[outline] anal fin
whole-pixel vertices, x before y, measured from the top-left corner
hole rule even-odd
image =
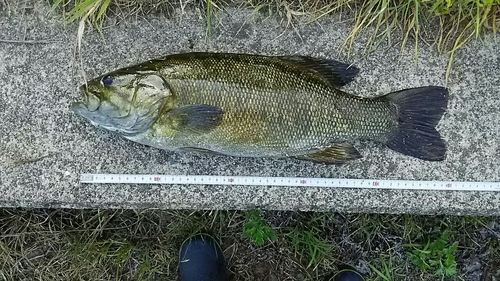
[[[293,157],[302,160],[310,161],[318,163],[333,164],[341,164],[351,160],[362,158],[361,154],[358,151],[353,145],[346,143],[336,143],[326,149],[315,151],[311,153],[303,155],[295,156]]]

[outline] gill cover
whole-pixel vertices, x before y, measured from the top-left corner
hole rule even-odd
[[[73,104],[73,110],[78,114],[86,119],[94,125],[120,134],[129,136],[141,133],[148,129],[157,119],[168,99],[171,95],[168,85],[164,79],[156,74],[127,72],[126,70],[121,70],[96,78],[81,86],[80,89],[86,101]]]

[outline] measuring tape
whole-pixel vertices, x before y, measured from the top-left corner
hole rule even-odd
[[[136,174],[81,174],[80,183],[127,184],[176,184],[185,185],[189,184],[208,185],[226,185],[249,186],[292,186],[350,188],[390,189],[409,190],[449,190],[472,191],[500,191],[500,182],[468,182],[446,181],[423,181],[399,180],[348,179],[320,178],[278,177],[240,176],[220,176],[198,175],[158,175]]]

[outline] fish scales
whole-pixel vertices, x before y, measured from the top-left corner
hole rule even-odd
[[[342,162],[360,157],[359,153],[348,143],[358,139],[374,140],[385,143],[393,149],[426,160],[437,160],[444,155],[440,138],[434,128],[442,114],[447,92],[443,87],[426,87],[405,90],[376,98],[362,98],[345,93],[337,88],[352,80],[357,71],[350,73],[347,65],[331,60],[322,60],[306,57],[275,57],[239,54],[189,53],[168,56],[106,74],[91,81],[81,90],[87,98],[97,95],[101,100],[101,108],[105,105],[109,96],[120,96],[108,106],[118,108],[130,107],[129,112],[137,112],[137,130],[128,129],[123,137],[151,146],[172,150],[211,151],[228,155],[256,157],[280,157],[293,156],[319,162]],[[103,113],[86,113],[81,103],[74,109],[95,124],[120,133],[119,121],[101,122]],[[428,102],[425,114],[421,116],[413,103],[422,100]],[[408,138],[414,135],[423,143],[418,148],[404,147],[407,142],[416,147]],[[84,114],[100,116],[87,118]],[[402,125],[408,125],[401,133]],[[432,97],[420,97],[428,94]]]
[[[327,147],[333,142],[358,138],[362,136],[368,138],[381,138],[393,125],[393,112],[388,103],[380,102],[375,103],[360,99],[353,99],[340,92],[325,81],[309,73],[302,71],[296,65],[288,65],[280,60],[249,56],[246,60],[220,59],[216,55],[203,58],[192,58],[182,64],[184,68],[173,73],[168,70],[168,65],[178,65],[182,62],[165,60],[159,61],[157,67],[168,82],[175,97],[178,106],[193,104],[208,104],[220,107],[224,112],[222,123],[212,131],[197,138],[186,134],[183,146],[203,145],[209,150],[215,149],[209,143],[231,145],[234,151],[226,150],[226,154],[242,154],[242,147],[251,145],[252,149],[245,149],[244,153],[249,155],[262,154],[279,154],[296,155],[312,149]],[[156,136],[162,136],[163,121],[162,117],[152,126]],[[367,110],[372,113],[368,115],[359,114],[360,110]]]

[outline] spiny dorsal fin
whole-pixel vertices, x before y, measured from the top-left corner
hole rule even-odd
[[[319,163],[332,164],[341,164],[351,160],[362,158],[362,157],[355,147],[353,145],[346,143],[336,143],[331,146],[325,149],[316,151],[305,155],[295,156],[296,159],[311,161]]]
[[[341,87],[347,84],[353,80],[355,76],[359,73],[359,69],[357,67],[334,60],[326,59],[315,58],[306,56],[282,56],[280,58],[291,62],[312,70],[318,74],[331,84],[336,87]]]

